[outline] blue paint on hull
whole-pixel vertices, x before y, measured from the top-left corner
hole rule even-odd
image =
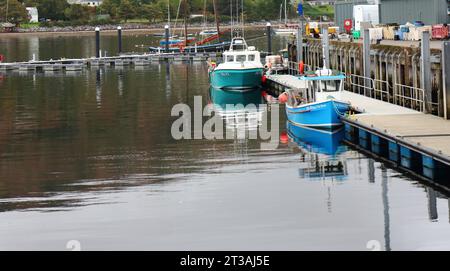
[[[319,128],[326,129],[330,129],[341,126],[342,122],[340,116],[349,110],[349,104],[341,102],[332,100],[327,101],[318,103],[311,104],[307,104],[296,107],[286,107],[286,111],[288,119],[291,122],[301,126]]]
[[[213,88],[256,88],[261,87],[262,83],[263,68],[252,68],[252,69],[220,70],[214,69],[210,74],[210,83]]]

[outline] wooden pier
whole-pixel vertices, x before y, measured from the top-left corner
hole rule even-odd
[[[121,67],[128,66],[145,66],[155,62],[166,61],[188,62],[192,61],[197,62],[207,61],[209,59],[217,59],[217,53],[197,53],[185,54],[163,53],[157,54],[142,54],[124,55],[108,57],[72,59],[46,60],[44,61],[33,61],[5,63],[0,63],[0,72],[5,72],[17,70],[23,72],[32,72],[41,71],[45,72],[66,71],[80,71],[86,68],[92,67],[111,66]]]

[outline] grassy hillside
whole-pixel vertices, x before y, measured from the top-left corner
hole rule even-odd
[[[329,5],[319,6],[312,6],[308,4],[305,4],[304,7],[304,12],[305,16],[308,16],[313,18],[321,16],[327,16],[331,18],[334,16],[334,7]]]

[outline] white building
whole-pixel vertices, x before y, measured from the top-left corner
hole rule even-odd
[[[26,9],[28,13],[29,22],[32,23],[37,23],[39,20],[38,15],[38,11],[36,7],[26,7]]]
[[[95,7],[99,6],[102,2],[102,0],[68,0],[66,1],[70,4],[77,4],[86,5],[88,6]]]

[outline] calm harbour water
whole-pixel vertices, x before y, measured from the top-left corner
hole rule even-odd
[[[450,249],[450,201],[443,191],[438,191],[344,145],[333,146],[334,155],[328,154],[328,144],[320,146],[294,138],[289,144],[280,144],[277,149],[269,151],[260,149],[262,141],[246,139],[224,140],[173,140],[170,130],[175,118],[170,116],[171,107],[178,103],[193,104],[195,94],[202,96],[204,105],[210,101],[207,67],[204,63],[154,63],[142,69],[129,68],[119,69],[111,68],[89,69],[76,73],[42,74],[11,72],[2,75],[0,82],[0,250],[66,250],[67,241],[78,240],[83,250],[143,249],[148,250],[368,250],[367,243],[372,240],[383,250],[431,250]],[[33,54],[42,59],[65,57],[86,57],[95,54],[93,36],[41,37],[27,35],[19,38],[0,38],[0,54],[5,54],[10,61],[31,59]],[[144,51],[135,45],[154,45],[157,41],[146,35],[125,35],[124,46],[125,51]],[[116,36],[103,36],[102,47],[110,53],[116,50]],[[280,109],[280,131],[286,131],[284,108]],[[249,43],[264,51],[265,38]],[[327,165],[334,165],[332,174],[324,172]],[[275,47],[282,48],[284,40],[275,40]]]

